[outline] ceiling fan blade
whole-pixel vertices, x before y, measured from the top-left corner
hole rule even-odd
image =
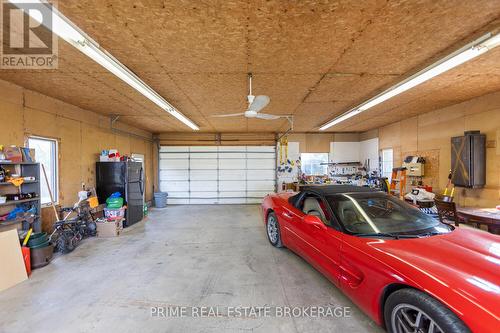
[[[252,103],[249,105],[248,110],[249,111],[253,111],[258,112],[264,108],[269,104],[270,100],[269,96],[263,95],[259,95],[257,96],[256,96]]]
[[[215,115],[211,115],[210,117],[218,118],[229,117],[241,116],[245,114],[243,113],[237,113],[233,114],[229,114]]]
[[[273,120],[277,119],[282,118],[282,116],[269,114],[257,113],[257,116],[256,114],[255,118],[267,120]]]

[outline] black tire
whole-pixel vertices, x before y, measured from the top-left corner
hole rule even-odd
[[[280,248],[284,247],[283,246],[281,238],[280,227],[278,220],[274,212],[270,212],[267,217],[266,224],[266,233],[268,237],[269,242],[275,247]],[[272,229],[273,232],[271,232],[270,228],[273,224],[277,230]]]
[[[415,311],[421,311],[423,314],[420,327],[421,331],[417,328],[410,326],[417,332],[427,332],[432,320],[443,333],[472,333],[467,327],[455,314],[440,302],[427,294],[413,289],[400,289],[389,296],[385,302],[384,311],[384,317],[386,328],[389,333],[399,333],[401,329],[397,327],[398,319],[398,314],[401,314],[401,311],[405,311],[406,315],[411,318],[416,320]],[[404,320],[408,317],[400,316]],[[434,332],[440,332],[437,328]],[[427,321],[426,317],[430,318]]]
[[[56,250],[63,254],[68,252],[67,247],[68,240],[65,233],[63,232],[64,233],[60,233],[57,239],[56,244]]]

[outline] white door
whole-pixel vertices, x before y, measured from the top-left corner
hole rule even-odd
[[[183,147],[173,146],[161,146],[159,155],[160,159],[160,190],[169,193],[169,203],[174,204],[229,204],[260,203],[264,196],[275,191],[275,178],[276,154],[274,146],[187,146]]]

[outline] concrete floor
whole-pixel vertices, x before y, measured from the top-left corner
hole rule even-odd
[[[258,206],[215,206],[171,206],[165,209],[151,211],[148,220],[127,229],[119,238],[105,239],[94,238],[85,240],[73,253],[55,258],[51,264],[35,271],[29,280],[0,293],[0,332],[52,332],[291,332],[383,332],[325,278],[299,257],[288,250],[273,248],[267,241]],[[230,306],[337,306],[350,307],[351,316],[342,318],[279,318],[275,316],[238,318],[230,317],[151,317],[151,307],[185,306],[218,306],[223,315]]]

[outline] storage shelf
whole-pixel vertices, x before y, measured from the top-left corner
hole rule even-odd
[[[0,204],[0,207],[3,206],[13,205],[18,204],[35,201],[39,201],[41,199],[38,197],[36,198],[27,199],[19,200],[11,200]]]
[[[38,183],[38,180],[34,180],[36,181],[25,181],[20,185],[29,184]],[[0,182],[0,185],[15,185],[9,182]]]
[[[0,227],[5,226],[13,225],[15,224],[19,224],[27,220],[25,219],[27,218],[18,218],[16,219],[4,221],[0,221]],[[39,217],[40,216],[34,216],[35,219]]]
[[[0,165],[35,165],[38,163],[34,162],[0,162]]]

